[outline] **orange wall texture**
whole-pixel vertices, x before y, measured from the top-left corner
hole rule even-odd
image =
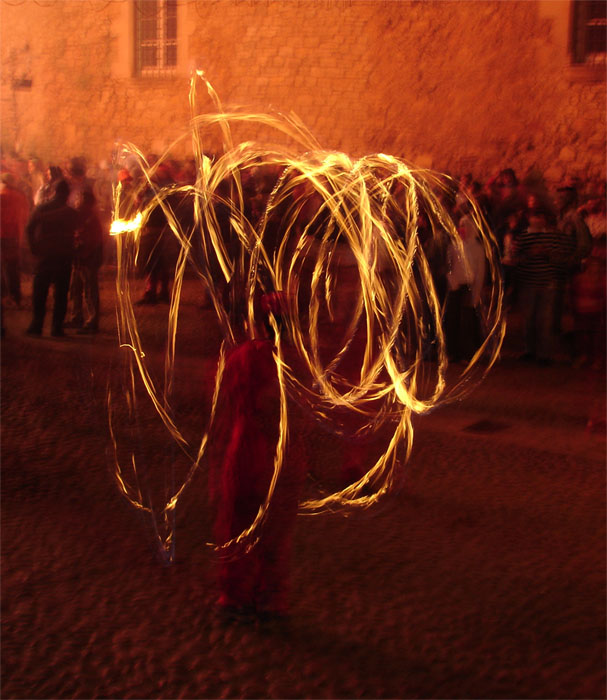
[[[315,0],[181,0],[178,8],[178,73],[170,78],[133,78],[133,4],[126,0],[4,0],[0,4],[1,40],[1,137],[3,151],[58,161],[77,154],[93,160],[110,159],[116,142],[131,141],[145,152],[160,152],[189,127],[188,85],[191,68],[202,68],[226,107],[237,104],[255,111],[274,109],[297,114],[325,148],[342,150],[354,156],[381,151],[456,174],[469,170],[482,177],[510,165],[520,173],[537,167],[551,182],[569,174],[605,178],[605,71],[578,71],[571,66],[567,43],[570,2],[566,0],[451,1]],[[275,140],[274,136],[252,124],[238,127],[237,138]],[[212,110],[212,102],[201,94],[197,109]],[[209,151],[220,147],[214,130],[207,139]],[[177,156],[188,155],[188,140],[176,149]]]

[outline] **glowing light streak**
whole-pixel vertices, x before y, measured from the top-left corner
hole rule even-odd
[[[140,229],[142,221],[142,215],[140,211],[133,220],[126,220],[116,219],[112,221],[110,229],[110,235],[114,236],[126,233],[137,233]]]
[[[190,138],[198,172],[193,186],[160,186],[155,175],[173,146],[151,167],[137,147],[125,143],[124,152],[137,160],[142,174],[128,193],[118,187],[115,192],[115,216],[111,230],[117,241],[117,317],[120,348],[127,348],[128,384],[124,394],[131,418],[137,416],[136,387],[142,387],[170,437],[191,463],[184,479],[165,494],[160,510],[139,487],[138,467],[133,454],[129,475],[120,467],[112,407],[115,395],[108,395],[111,432],[116,458],[115,478],[120,490],[135,507],[151,514],[160,549],[168,561],[174,554],[174,514],[180,498],[205,456],[217,408],[227,352],[244,334],[256,338],[258,323],[256,301],[265,292],[282,291],[287,305],[282,319],[284,343],[280,341],[276,320],[270,315],[276,338],[274,354],[280,391],[280,416],[273,475],[266,497],[250,527],[219,548],[224,554],[256,545],[285,460],[289,426],[288,399],[295,401],[337,436],[364,437],[393,426],[384,451],[358,481],[339,491],[300,503],[301,514],[314,514],[354,507],[369,507],[398,484],[413,443],[412,413],[425,414],[441,403],[462,397],[497,359],[506,328],[502,316],[502,291],[494,238],[474,201],[469,201],[470,214],[487,260],[488,295],[483,306],[485,339],[458,377],[447,379],[448,364],[442,327],[444,301],[437,296],[434,267],[450,243],[462,254],[463,247],[455,226],[440,197],[451,184],[446,176],[416,168],[393,156],[378,153],[354,161],[345,154],[325,151],[295,115],[248,113],[242,110],[224,111],[218,97],[201,70],[192,77],[189,97],[192,116],[190,130],[172,144]],[[193,444],[181,433],[171,406],[179,309],[185,269],[190,262],[208,292],[224,338],[219,355],[212,402],[199,442]],[[157,385],[150,375],[131,297],[131,279],[141,252],[141,241],[152,212],[158,206],[179,249],[169,310],[163,385]],[[294,141],[294,148],[264,148],[250,141],[233,145],[233,124],[262,126]],[[257,171],[275,176],[259,217],[248,218],[244,180]],[[212,160],[203,153],[203,136],[217,126],[223,137],[224,153]],[[197,115],[197,82],[203,83],[216,111]],[[245,314],[239,319],[236,307],[226,307],[226,288],[239,299]],[[423,211],[430,227],[423,240],[417,223]],[[186,203],[188,225],[175,202]],[[436,356],[430,362],[425,355],[431,342]]]

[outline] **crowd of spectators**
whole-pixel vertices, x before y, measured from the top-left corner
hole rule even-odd
[[[483,284],[486,278],[485,261],[470,211],[470,199],[475,202],[495,237],[505,289],[507,310],[522,315],[524,332],[521,360],[547,365],[564,353],[575,365],[605,366],[605,279],[606,203],[605,181],[570,179],[550,188],[540,176],[529,176],[521,182],[512,168],[504,168],[483,183],[469,173],[447,179],[440,201],[450,214],[463,242],[463,246],[445,246],[445,252],[431,260],[439,296],[445,304],[444,327],[449,355],[453,361],[467,361],[477,345]],[[58,209],[57,184],[62,182],[68,185],[67,207],[79,213],[70,259],[70,307],[67,325],[87,333],[97,332],[99,315],[98,268],[104,263],[113,262],[112,247],[108,242],[115,183],[120,182],[125,193],[137,183],[142,173],[135,158],[112,168],[106,161],[90,167],[83,158],[72,158],[63,163],[44,166],[38,159],[23,160],[15,157],[2,159],[2,297],[21,304],[20,272],[34,273],[34,305],[39,316],[32,321],[31,332],[39,334],[49,284],[57,281],[47,273],[42,284],[38,237],[43,228],[41,220],[51,232],[56,224],[47,224],[52,211]],[[159,244],[165,224],[160,211],[148,218],[142,241],[154,252],[145,258],[146,290],[141,305],[169,301],[170,271]],[[260,214],[277,174],[252,169],[243,180],[246,214],[254,221]],[[154,171],[155,184],[193,184],[196,180],[195,160],[166,161]],[[59,286],[60,304],[51,329],[57,336],[63,333],[61,314],[64,281]],[[429,222],[422,211],[418,224],[421,232]],[[147,189],[142,187],[140,197],[145,200]],[[149,165],[155,164],[156,156],[149,156]]]
[[[54,336],[64,336],[64,326],[71,326],[80,334],[93,334],[98,331],[99,313],[98,271],[103,262],[103,250],[111,216],[111,183],[107,189],[104,179],[89,177],[84,159],[72,158],[62,166],[50,164],[44,169],[38,159],[22,160],[11,158],[2,161],[2,178],[0,231],[2,251],[2,303],[8,297],[17,307],[22,303],[21,276],[23,272],[32,274],[32,319],[26,333],[35,336],[42,335],[49,291],[53,287],[53,308],[50,333]],[[70,319],[65,324],[69,301]]]
[[[603,367],[605,362],[605,306],[606,194],[604,181],[587,181],[571,178],[556,184],[551,191],[541,179],[534,178],[521,183],[513,169],[507,167],[483,185],[474,181],[471,175],[464,176],[447,205],[456,221],[466,222],[466,211],[460,211],[466,200],[461,196],[465,191],[476,201],[495,237],[499,251],[506,296],[506,309],[519,311],[523,319],[524,349],[520,359],[550,365],[558,355],[568,357],[577,367],[587,363],[596,368]],[[467,265],[469,278],[464,285],[467,290],[473,290],[475,276],[484,273],[472,256]],[[447,313],[449,308],[449,295],[455,296],[457,290],[450,283],[447,298]],[[474,307],[480,303],[479,295],[469,297],[469,304]],[[447,330],[447,342],[456,345]],[[447,270],[448,280],[453,273]]]

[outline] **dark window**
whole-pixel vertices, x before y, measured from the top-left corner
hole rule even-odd
[[[607,36],[607,2],[603,0],[573,0],[572,5],[571,39],[572,57],[573,62],[577,64],[605,64],[607,52],[606,40]]]
[[[135,0],[135,35],[136,73],[143,76],[166,75],[177,65],[177,0]]]

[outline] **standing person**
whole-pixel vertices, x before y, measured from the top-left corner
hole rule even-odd
[[[515,282],[517,238],[519,234],[526,226],[526,221],[523,219],[522,212],[512,213],[508,218],[507,227],[503,239],[503,250],[501,261],[503,275],[505,300],[507,309],[516,306],[516,286]]]
[[[592,246],[592,238],[590,232],[582,215],[577,209],[578,201],[577,185],[575,181],[570,179],[557,188],[556,197],[558,212],[557,226],[563,236],[568,248],[566,265],[562,269],[558,278],[554,311],[554,332],[558,339],[561,335],[561,321],[567,303],[573,312],[572,300],[573,292],[573,281],[576,275],[581,272],[583,262],[590,253]]]
[[[115,264],[114,247],[107,244],[112,217],[113,209],[113,196],[112,173],[106,160],[101,160],[99,165],[94,183],[93,193],[97,202],[97,209],[104,237],[104,256],[112,255],[111,258],[104,260],[104,262]]]
[[[607,220],[606,209],[607,201],[604,196],[590,200],[577,210],[583,216],[595,244],[597,240],[607,235]]]
[[[568,239],[571,250],[569,261],[569,268],[574,272],[580,269],[582,261],[589,255],[592,248],[592,237],[583,216],[578,210],[578,197],[577,186],[574,180],[568,180],[557,188],[558,226],[562,234]]]
[[[49,165],[45,173],[45,180],[43,184],[34,195],[34,205],[37,206],[48,202],[54,197],[56,183],[64,177],[61,169],[59,166]]]
[[[524,199],[516,173],[512,168],[507,168],[500,171],[494,184],[491,206],[491,216],[494,233],[500,246],[500,250],[503,250],[503,238],[506,232],[508,223],[508,218],[511,214],[515,214],[524,207]]]
[[[599,197],[588,201],[577,210],[583,216],[592,238],[592,247],[589,254],[583,262],[581,271],[572,279],[572,297],[574,328],[574,340],[573,344],[574,356],[573,364],[578,367],[587,364],[595,369],[605,368],[605,356],[606,334],[605,330],[606,314],[606,242],[607,238],[606,217],[606,197]]]
[[[527,212],[528,226],[518,237],[517,256],[517,276],[519,307],[524,315],[525,351],[521,359],[535,361],[542,365],[552,364],[556,350],[556,340],[554,330],[554,321],[558,287],[567,254],[567,241],[550,220],[551,216],[545,209],[535,208]]]
[[[54,288],[54,302],[51,332],[52,336],[64,336],[63,324],[66,313],[75,235],[79,222],[79,214],[67,204],[69,193],[69,184],[64,180],[60,180],[56,185],[54,198],[48,203],[37,208],[33,213],[27,225],[26,231],[31,251],[35,259],[35,268],[33,286],[33,318],[27,330],[28,334],[38,336],[42,334],[48,291],[52,284]]]
[[[447,350],[449,359],[455,362],[470,360],[480,345],[480,325],[478,309],[485,277],[485,256],[482,244],[478,239],[476,227],[470,215],[465,215],[460,219],[458,230],[461,240],[461,245],[451,242],[447,251],[447,282],[448,290],[445,313],[445,331]]]
[[[9,173],[2,173],[2,188],[0,192],[0,221],[2,297],[8,293],[18,307],[21,302],[22,296],[21,292],[20,249],[23,234],[29,213],[29,205],[26,197],[15,185],[13,176]]]
[[[134,179],[130,172],[125,167],[117,172],[117,183],[120,189],[120,194],[117,205],[118,209],[117,216],[120,218],[128,218],[134,214],[132,210],[135,204],[133,195],[134,185]]]
[[[598,370],[605,367],[605,346],[606,294],[607,290],[606,277],[606,237],[605,235],[593,240],[594,244],[590,254],[585,261],[583,268],[579,274],[574,277],[572,285],[572,294],[574,325],[574,367],[580,367],[587,363],[591,367]]]
[[[83,192],[81,204],[78,210],[80,217],[80,224],[76,233],[74,257],[70,289],[70,295],[72,307],[72,314],[67,326],[77,328],[79,334],[97,333],[98,329],[100,308],[99,299],[98,273],[103,260],[103,231],[99,218],[94,195],[89,189]]]
[[[71,158],[68,169],[68,173],[70,190],[68,205],[77,210],[81,203],[84,191],[92,191],[94,183],[86,175],[86,162],[82,157]]]
[[[35,205],[35,196],[36,194],[44,184],[45,180],[44,173],[42,169],[41,164],[38,158],[30,158],[27,164],[28,180],[31,196],[31,200]]]
[[[169,282],[170,272],[169,252],[170,234],[167,218],[159,201],[152,208],[141,234],[141,245],[139,254],[146,280],[144,295],[136,304],[141,305],[155,305],[158,301],[169,304],[170,300]],[[174,184],[169,168],[163,164],[157,170],[153,178],[154,185],[160,189]],[[154,201],[156,194],[154,188],[148,187],[143,196],[144,206]]]
[[[279,435],[280,393],[274,343],[259,325],[257,338],[244,340],[231,351],[227,358],[220,391],[216,424],[209,454],[211,499],[216,514],[214,532],[216,541],[220,546],[236,537],[253,522],[268,493],[274,470],[274,456]],[[228,557],[220,556],[217,572],[219,595],[217,605],[219,612],[227,616],[251,614],[267,620],[284,617],[288,613],[289,569],[293,533],[305,471],[299,446],[289,450],[257,541],[251,548],[235,544],[228,552]],[[272,300],[266,300],[265,307],[272,306]]]

